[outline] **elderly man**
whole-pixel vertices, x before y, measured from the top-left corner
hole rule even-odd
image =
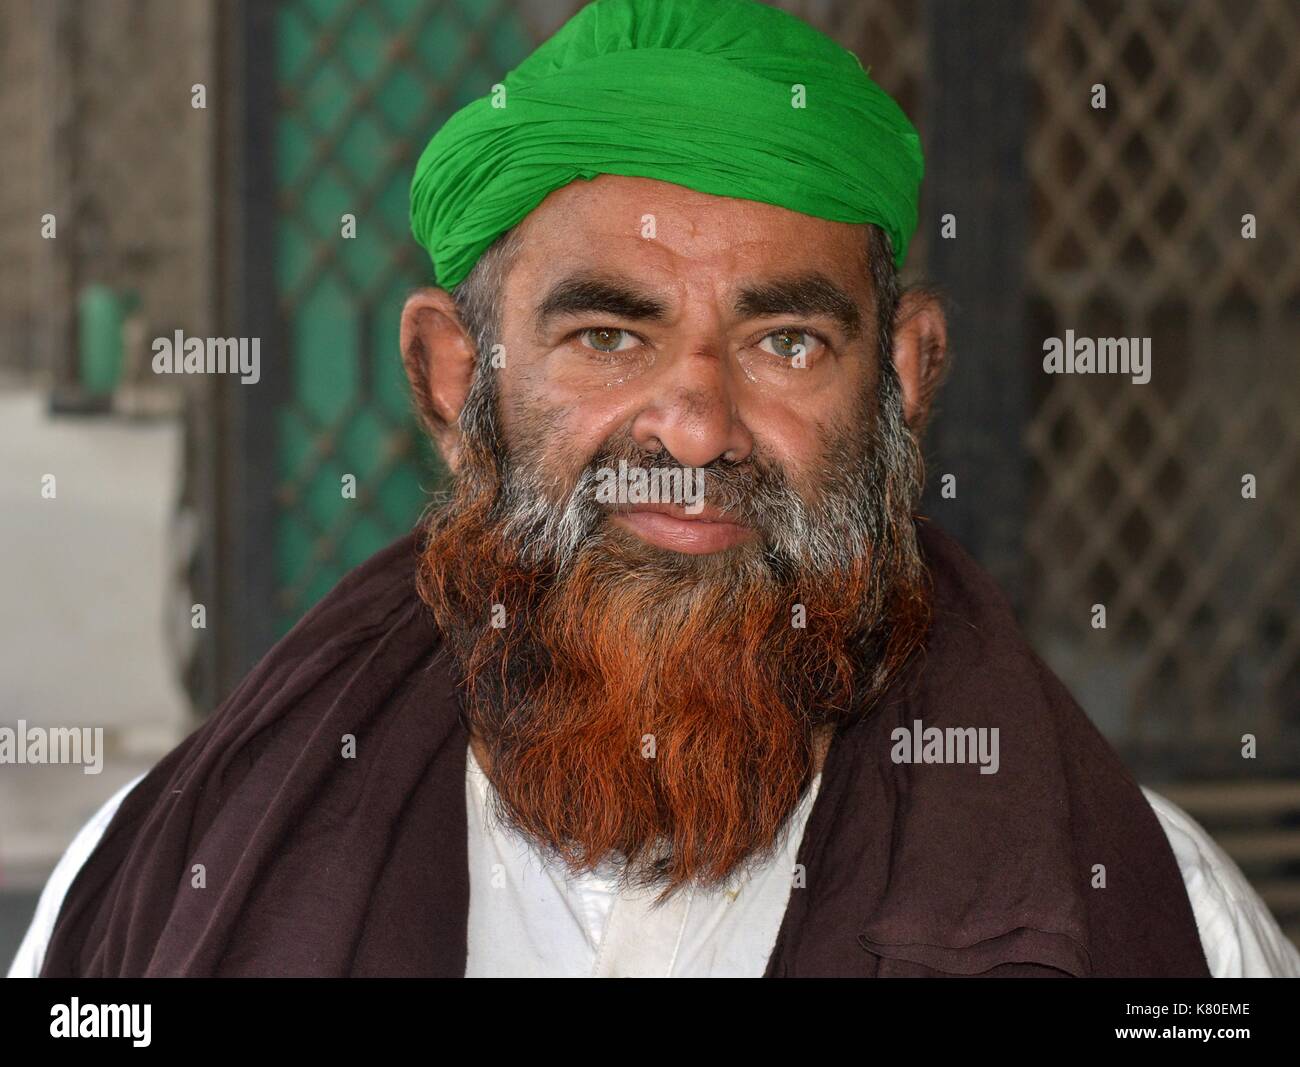
[[[897,275],[914,229],[922,160],[916,131],[849,53],[787,14],[744,0],[601,0],[583,10],[487,97],[453,116],[421,157],[412,187],[412,229],[431,255],[439,287],[414,292],[402,312],[401,345],[418,412],[453,472],[454,493],[408,536],[353,571],[258,666],[211,720],[88,824],[52,881],[16,968],[48,975],[1188,975],[1295,972],[1298,958],[1235,868],[1175,806],[1142,790],[1022,636],[990,579],[946,536],[915,512],[922,476],[917,440],[945,362],[944,314],[931,294],[900,290]]]

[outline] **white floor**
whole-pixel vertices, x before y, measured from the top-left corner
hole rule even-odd
[[[40,727],[103,727],[105,756],[102,774],[86,774],[81,766],[0,765],[0,888],[18,889],[39,886],[78,827],[117,787],[155,762],[190,730],[184,695],[172,677],[164,631],[165,588],[171,558],[166,541],[180,452],[180,430],[176,421],[137,423],[113,417],[49,417],[42,392],[0,389],[0,727],[15,727],[20,719]],[[42,478],[54,474],[56,497],[42,498]]]

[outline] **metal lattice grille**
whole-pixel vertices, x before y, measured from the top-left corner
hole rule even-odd
[[[291,371],[290,395],[279,413],[278,607],[285,627],[337,582],[341,574],[411,527],[436,469],[426,443],[415,427],[397,348],[401,305],[409,288],[429,281],[429,265],[408,233],[408,188],[413,165],[429,134],[454,111],[482,93],[531,48],[531,35],[510,4],[488,0],[370,4],[304,0],[283,5],[277,20],[277,78],[280,88],[276,145],[279,201],[276,255],[277,288]],[[346,474],[356,478],[356,499],[345,498],[340,488]],[[344,215],[356,217],[356,238],[341,238]]]
[[[427,443],[413,421],[398,349],[399,310],[410,287],[427,283],[432,271],[407,231],[408,185],[415,161],[428,138],[457,108],[480,96],[581,6],[580,0],[394,0],[364,4],[347,0],[292,0],[279,6],[276,22],[276,77],[279,93],[275,147],[278,201],[275,255],[278,310],[290,370],[287,394],[277,413],[276,608],[283,631],[354,566],[409,528],[439,477]],[[873,73],[910,108],[919,94],[923,60],[914,1],[842,6],[813,1],[782,5],[825,29],[873,65]],[[341,239],[341,218],[356,216],[356,238]],[[348,473],[356,478],[356,499],[344,498],[340,485]]]
[[[1295,768],[1300,708],[1300,545],[1294,536],[1300,514],[1300,374],[1293,345],[1300,313],[1300,214],[1300,8],[1283,0],[1257,3],[1035,4],[1029,59],[1035,108],[1027,161],[1033,185],[1030,338],[1085,336],[1151,338],[1151,380],[1143,385],[1121,375],[1044,374],[1039,348],[1028,356],[1037,394],[1026,439],[1035,470],[1027,544],[1033,575],[1030,623],[1038,644],[1110,737],[1134,753],[1179,753],[1205,770],[1240,766],[1241,735],[1256,734],[1262,763]],[[1106,605],[1106,629],[1092,627],[1093,604]],[[1107,87],[1105,110],[1090,106],[1096,84]],[[1243,238],[1243,215],[1257,219],[1257,237]],[[1243,498],[1244,476],[1257,480],[1257,499]]]

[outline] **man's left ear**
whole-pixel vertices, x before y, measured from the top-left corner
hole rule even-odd
[[[923,431],[930,414],[933,399],[946,371],[948,348],[946,320],[938,294],[923,288],[905,290],[901,297],[893,325],[893,360],[902,387],[905,415],[908,425],[918,437]]]

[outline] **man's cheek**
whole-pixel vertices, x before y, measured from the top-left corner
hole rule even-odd
[[[592,463],[599,446],[591,451],[574,452],[571,439],[562,430],[537,439],[532,443],[518,450],[511,450],[520,468],[534,472],[533,481],[536,489],[544,499],[557,508],[563,506],[578,489],[584,473]]]

